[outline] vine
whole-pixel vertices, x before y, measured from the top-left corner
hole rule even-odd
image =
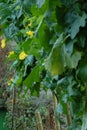
[[[66,104],[68,101],[70,105],[71,115],[73,120],[71,124],[68,128],[68,130],[73,130],[78,129],[85,130],[87,129],[87,125],[84,124],[84,122],[87,122],[86,119],[87,118],[86,113],[84,102],[86,101],[86,95],[85,90],[86,92],[87,72],[87,51],[86,46],[87,38],[86,30],[87,32],[87,2],[84,2],[84,0],[54,0],[55,1],[47,0],[17,0],[11,1],[13,0],[7,0],[9,1],[3,0],[5,1],[0,2],[0,12],[1,36],[4,32],[5,38],[6,38],[0,47],[4,48],[5,44],[9,44],[8,41],[12,40],[16,42],[15,49],[8,53],[8,60],[14,61],[9,69],[11,70],[15,68],[15,73],[13,77],[13,80],[10,86],[12,88],[15,86],[22,87],[26,93],[29,88],[32,96],[33,95],[39,94],[41,88],[46,90],[49,88],[54,92],[58,99],[59,103],[57,107],[57,112],[67,114],[67,109]]]

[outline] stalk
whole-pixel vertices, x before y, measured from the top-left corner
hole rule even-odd
[[[12,125],[11,130],[15,129],[14,128],[14,119],[15,107],[15,102],[16,98],[15,87],[13,89],[13,95],[12,108]]]
[[[60,122],[55,118],[54,117],[55,123],[55,130],[61,130]],[[53,92],[53,97],[54,107],[54,111],[56,109],[57,105],[58,104],[57,99],[54,93]]]
[[[41,117],[40,112],[37,112],[35,113],[38,124],[38,130],[43,130],[42,120]]]
[[[72,122],[72,118],[71,115],[69,102],[67,102],[66,106],[67,104],[67,125],[70,126]]]

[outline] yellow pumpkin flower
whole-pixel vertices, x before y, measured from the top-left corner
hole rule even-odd
[[[2,49],[5,48],[6,44],[6,39],[2,39],[1,42],[1,47]]]
[[[19,59],[22,60],[24,60],[27,56],[27,55],[23,50],[19,55]]]
[[[9,87],[11,84],[11,82],[6,83],[8,84]]]
[[[31,27],[32,23],[30,23],[26,26]]]
[[[9,80],[12,82],[15,80],[12,78]]]
[[[10,50],[9,55],[13,55],[14,53],[14,51],[11,51]]]
[[[14,51],[10,51],[8,55],[8,57],[9,57],[14,54]]]
[[[30,36],[31,39],[34,35],[34,32],[33,31],[29,31],[25,33]]]
[[[8,83],[8,86],[12,85],[10,84],[15,80],[12,78],[8,81],[7,85]]]

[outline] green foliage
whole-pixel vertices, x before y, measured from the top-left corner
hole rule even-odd
[[[46,64],[45,62],[46,69],[47,69],[51,72],[52,76],[60,74],[64,71],[64,67],[65,63],[64,64],[65,59],[64,50],[63,39],[61,35],[60,39],[59,37],[54,44],[54,45],[51,52],[50,53],[47,59],[46,60]]]
[[[84,27],[86,23],[87,16],[86,13],[82,12],[82,13],[81,17],[79,14],[74,14],[73,12],[73,14],[69,12],[66,16],[67,21],[65,22],[68,24],[68,28],[66,30],[70,33],[71,39],[75,38],[75,37],[79,31],[80,26],[81,27]]]
[[[28,89],[33,87],[36,82],[40,82],[40,71],[44,70],[43,69],[43,65],[42,68],[40,62],[38,65],[33,68],[31,72],[24,81],[23,84],[28,87]],[[38,87],[37,85],[36,89],[38,90],[39,85]]]
[[[36,4],[37,4],[40,9],[41,7],[45,2],[45,0],[37,0]]]
[[[86,83],[87,81],[87,61],[82,61],[79,66],[78,71],[77,69],[77,74],[78,80],[79,78],[82,82]]]
[[[86,130],[87,128],[87,113],[83,115],[83,124],[81,130]]]
[[[4,33],[7,39],[7,41],[11,40],[15,40],[16,44],[14,51],[15,54],[8,59],[13,61],[11,68],[15,69],[16,73],[14,75],[14,83],[10,86],[20,86],[24,89],[25,87],[30,90],[31,94],[35,94],[40,92],[40,87],[46,90],[49,88],[54,91],[57,96],[59,100],[59,104],[58,111],[66,114],[66,102],[70,102],[72,110],[72,114],[73,120],[72,124],[69,129],[74,129],[76,125],[78,130],[81,126],[82,122],[82,116],[83,112],[85,112],[84,108],[83,103],[87,94],[85,85],[87,81],[87,62],[86,58],[87,54],[87,47],[86,43],[87,39],[87,9],[86,7],[87,3],[81,0],[53,0],[16,0],[14,1],[4,1],[0,2],[0,21],[1,27],[3,31],[0,33]],[[27,55],[26,59],[20,60],[19,55],[23,50]],[[34,34],[33,36],[27,35],[29,31]],[[33,56],[33,57],[30,61],[30,57]],[[85,108],[87,105],[85,102]],[[84,126],[84,122],[83,124],[82,126]],[[79,107],[79,112],[78,110]]]

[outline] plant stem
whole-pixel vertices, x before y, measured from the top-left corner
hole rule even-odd
[[[55,118],[55,130],[61,130],[60,122]],[[54,93],[53,92],[53,97],[54,107],[54,111],[56,109],[57,105],[58,104],[57,99]]]
[[[12,125],[11,130],[15,129],[14,128],[14,117],[15,105],[16,96],[15,91],[15,86],[13,89],[13,95],[12,108]]]
[[[67,102],[66,106],[67,104],[67,125],[70,126],[72,122],[72,118],[71,115],[69,102]]]
[[[40,112],[37,112],[35,113],[38,124],[38,130],[43,130],[42,120],[41,117]]]

